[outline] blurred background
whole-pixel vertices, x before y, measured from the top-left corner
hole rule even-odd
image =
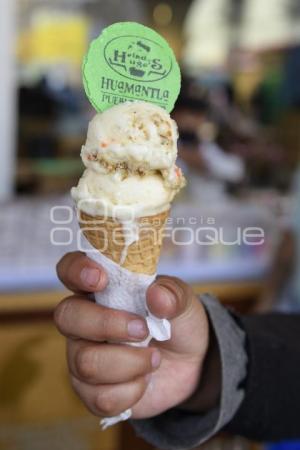
[[[81,76],[81,63],[89,43],[106,26],[118,21],[136,21],[152,27],[166,38],[180,62],[183,77],[181,93],[172,114],[179,127],[179,161],[189,184],[178,198],[172,212],[177,244],[166,238],[158,272],[177,275],[192,284],[196,292],[211,292],[226,304],[246,313],[278,309],[288,311],[300,311],[300,168],[300,4],[298,0],[170,0],[163,2],[155,0],[0,0],[0,56],[2,61],[0,84],[0,333],[3,344],[0,353],[0,450],[94,450],[151,449],[135,436],[126,424],[100,434],[96,419],[90,416],[75,398],[68,384],[64,355],[64,341],[55,331],[51,321],[53,308],[66,293],[56,278],[55,264],[65,252],[76,249],[76,225],[69,193],[82,173],[80,150],[85,140],[88,122],[95,112],[84,95]],[[258,446],[238,438],[220,436],[201,447],[205,449],[222,448],[252,449]],[[192,226],[199,242],[187,245],[190,239],[185,229]],[[244,231],[262,233],[262,240],[254,236],[245,242]]]

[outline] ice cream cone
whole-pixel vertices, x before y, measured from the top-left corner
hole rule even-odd
[[[134,222],[121,222],[111,217],[95,216],[91,216],[80,210],[80,219],[79,223],[83,233],[91,245],[105,256],[121,266],[132,272],[151,275],[155,273],[157,266],[162,244],[164,226],[169,214],[169,209],[158,214],[139,218]]]

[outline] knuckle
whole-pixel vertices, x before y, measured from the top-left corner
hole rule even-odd
[[[94,349],[90,347],[84,347],[79,349],[75,355],[74,362],[75,368],[78,375],[81,379],[88,380],[92,378],[95,370],[95,365],[96,353],[95,349]]]
[[[100,390],[97,395],[95,401],[95,403],[96,409],[100,411],[103,415],[107,416],[111,416],[117,414],[119,411],[117,407],[118,403],[110,391],[106,392],[105,390]]]
[[[119,315],[117,311],[109,310],[105,310],[105,308],[100,316],[99,314],[99,334],[101,334],[100,338],[109,339],[114,339],[118,337],[119,337],[120,333],[119,327],[120,323],[119,324],[120,320]]]
[[[97,319],[97,329],[98,337],[101,338],[105,339],[107,337],[109,338],[111,323],[110,313],[106,312],[104,308],[103,310],[99,311]]]

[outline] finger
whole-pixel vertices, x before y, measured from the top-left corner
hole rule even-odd
[[[107,274],[103,268],[84,254],[80,252],[73,252],[71,253],[67,253],[58,263],[56,268],[58,277],[67,288],[75,292],[96,292],[102,290],[106,287],[108,280]]]
[[[188,310],[191,306],[194,295],[192,290],[189,285],[188,285],[179,279],[174,277],[161,276],[148,288],[147,295],[147,304],[151,313],[160,318],[174,319]]]
[[[172,331],[170,340],[160,343],[159,346],[173,352],[189,355],[199,355],[199,348],[202,348],[204,354],[207,349],[208,321],[207,316],[204,308],[189,286],[179,279],[172,277],[163,276],[158,278],[150,287],[147,292],[147,304],[151,313],[158,317],[170,318]]]
[[[148,381],[148,377],[141,377],[133,381],[126,383],[114,385],[105,385],[95,386],[84,383],[73,376],[70,380],[74,390],[89,410],[97,416],[107,417],[117,415],[136,404],[142,397],[147,387]]]
[[[95,344],[91,342],[68,340],[67,351],[67,357],[69,369],[73,376],[86,383],[95,385],[121,383],[128,382],[147,374],[158,368],[161,359],[159,350],[152,348],[140,348],[121,345]]]
[[[64,335],[68,337],[100,342],[103,341],[131,341],[135,342],[140,341],[146,338],[148,334],[148,329],[145,321],[142,317],[123,311],[107,308],[89,301],[84,297],[76,296],[72,296],[63,300],[56,308],[54,312],[54,321],[59,331]]]

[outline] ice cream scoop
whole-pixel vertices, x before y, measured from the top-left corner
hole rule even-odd
[[[132,216],[139,217],[156,214],[169,209],[171,202],[176,194],[185,183],[181,170],[175,164],[177,153],[177,128],[175,123],[167,112],[160,107],[144,102],[136,101],[123,103],[95,115],[89,125],[86,143],[82,148],[81,156],[86,169],[77,187],[73,188],[71,192],[74,199],[81,210],[93,216],[104,215],[113,216],[122,220]]]
[[[155,105],[140,101],[122,103],[96,115],[89,125],[86,144],[82,147],[82,158],[86,167],[91,168],[97,171],[121,169],[130,173],[138,173],[142,174],[150,170],[169,170],[175,163],[177,155],[177,140],[178,136],[176,124],[165,110]]]
[[[114,217],[123,220],[156,214],[169,209],[170,204],[177,190],[168,188],[165,184],[161,175],[153,173],[144,176],[134,175],[123,177],[121,173],[117,171],[113,173],[106,173],[100,174],[91,169],[87,169],[81,178],[77,187],[72,189],[72,195],[80,209],[93,216],[101,215],[110,217]]]

